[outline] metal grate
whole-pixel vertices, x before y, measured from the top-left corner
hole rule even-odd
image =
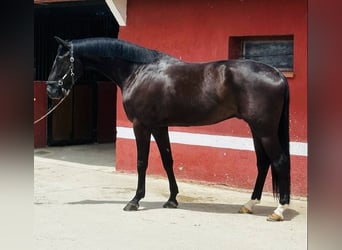
[[[34,60],[35,80],[47,80],[53,62],[57,51],[57,44],[53,36],[59,36],[64,39],[75,39],[99,36],[112,37],[117,38],[119,29],[118,24],[104,1],[81,1],[83,2],[61,3],[53,3],[45,5],[41,5],[35,4],[34,13]],[[93,72],[85,74],[82,78],[84,80],[104,80],[103,77]]]

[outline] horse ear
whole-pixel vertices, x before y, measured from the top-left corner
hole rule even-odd
[[[58,44],[59,43],[60,44],[64,47],[68,49],[70,48],[70,46],[69,42],[66,41],[62,39],[57,36],[54,36],[54,37]]]

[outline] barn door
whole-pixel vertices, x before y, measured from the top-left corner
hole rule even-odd
[[[96,94],[96,84],[94,87],[90,84],[76,84],[73,88],[68,97],[64,101],[52,114],[50,118],[49,127],[50,134],[48,136],[48,145],[62,145],[71,144],[90,143],[96,141],[96,115],[97,111]],[[56,105],[59,101],[53,100],[50,105]]]

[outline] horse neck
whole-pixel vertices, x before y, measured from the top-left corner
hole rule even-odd
[[[132,73],[134,68],[135,68],[135,64],[119,59],[112,58],[90,57],[83,57],[82,60],[85,70],[94,70],[108,78],[112,81],[114,82],[120,87],[131,74]]]

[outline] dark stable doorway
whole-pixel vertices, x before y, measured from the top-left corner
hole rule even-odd
[[[116,113],[116,85],[97,73],[93,72],[87,72],[78,81],[69,95],[59,107],[48,117],[47,124],[47,145],[65,145],[80,144],[98,142],[111,142],[115,141]],[[113,15],[104,1],[79,1],[81,2],[55,3],[41,5],[35,3],[34,16],[34,52],[35,80],[46,81],[56,54],[57,46],[54,36],[58,36],[65,40],[100,36],[118,38],[119,27]],[[56,105],[57,101],[48,99],[48,106]]]

